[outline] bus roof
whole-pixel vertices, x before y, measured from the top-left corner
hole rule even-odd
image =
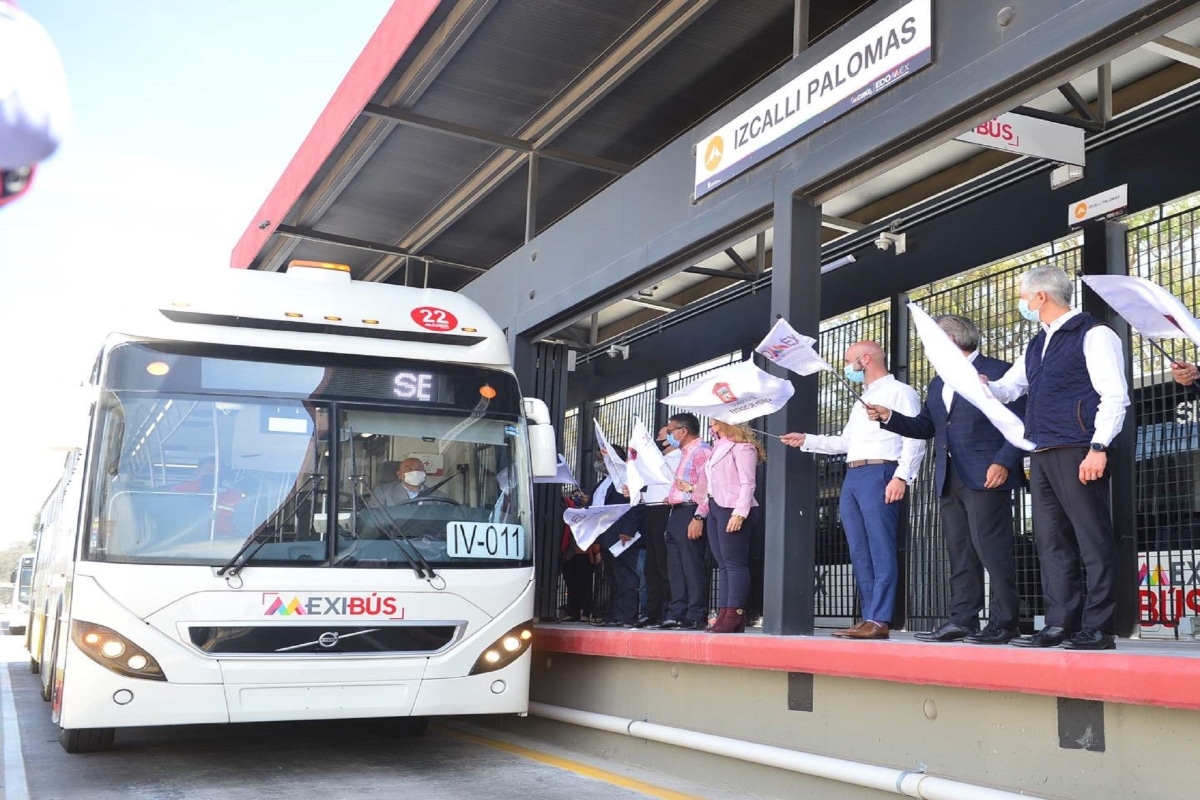
[[[205,277],[205,281],[172,287],[155,312],[120,326],[116,340],[146,338],[391,357],[401,357],[508,368],[511,364],[504,332],[479,305],[458,293],[351,280],[349,273],[333,269],[293,267],[286,273],[226,270]]]

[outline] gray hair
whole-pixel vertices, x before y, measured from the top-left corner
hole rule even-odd
[[[977,325],[971,320],[963,316],[952,314],[943,314],[935,318],[936,322],[949,336],[960,349],[967,352],[975,351],[978,347],[980,339],[980,331]]]
[[[1030,269],[1020,277],[1020,292],[1025,293],[1045,292],[1050,299],[1063,306],[1070,306],[1073,292],[1073,281],[1061,267],[1050,265],[1044,265]]]

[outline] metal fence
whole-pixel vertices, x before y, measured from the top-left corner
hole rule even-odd
[[[1170,630],[1181,616],[1200,613],[1200,402],[1171,379],[1167,359],[1135,333],[1132,346],[1133,376],[1131,413],[1137,425],[1135,484],[1142,631],[1155,624]],[[932,315],[956,313],[973,319],[981,329],[980,352],[1011,362],[1021,355],[1036,329],[1017,315],[1018,279],[1024,271],[1042,264],[1056,264],[1077,277],[1083,264],[1079,236],[998,263],[984,266],[909,291],[908,297]],[[920,630],[947,617],[949,565],[942,537],[930,453],[910,494],[906,559],[907,625]],[[1190,308],[1200,308],[1200,209],[1189,208],[1131,227],[1127,233],[1129,273],[1145,277],[1167,288]],[[818,625],[838,624],[857,615],[857,599],[847,547],[837,511],[845,457],[818,456],[815,605]],[[875,339],[889,352],[890,303],[883,301],[822,323],[819,346],[827,361],[840,368],[846,347],[862,339]],[[1014,495],[1014,537],[1022,622],[1027,628],[1044,609],[1028,488]],[[655,383],[644,384],[595,402],[596,413],[612,442],[626,442],[635,414],[650,424],[658,398]],[[819,388],[819,434],[838,433],[854,401],[833,375],[822,372]],[[564,431],[565,455],[577,475],[587,474],[592,453],[590,432],[579,435],[580,426],[590,426],[577,409],[569,413]],[[908,354],[908,381],[923,394],[933,375],[918,338],[912,338]],[[668,391],[674,391],[710,371],[741,359],[741,353],[733,354],[668,376]],[[1181,339],[1162,343],[1175,359],[1196,363],[1200,355],[1191,343]],[[602,575],[597,574],[597,608],[604,609],[607,591]],[[756,592],[761,585],[761,563],[754,564]]]
[[[1200,613],[1200,466],[1200,431],[1195,397],[1171,379],[1168,360],[1139,335],[1132,336],[1133,378],[1131,411],[1137,423],[1135,475],[1135,501],[1140,585],[1139,606],[1142,625],[1174,628],[1180,617]],[[1200,293],[1196,275],[1200,210],[1190,209],[1127,230],[1129,273],[1149,279],[1175,294],[1188,308],[1196,309]],[[1183,339],[1161,342],[1174,358],[1192,363],[1198,361],[1195,345]]]
[[[1015,259],[968,272],[909,292],[909,299],[931,315],[956,314],[972,319],[981,330],[980,353],[1012,363],[1021,355],[1036,330],[1035,324],[1023,321],[1016,311],[1020,275],[1029,269],[1048,264],[1059,266],[1074,276],[1082,266],[1082,252],[1078,245],[1039,251]],[[911,629],[928,628],[947,618],[949,598],[949,562],[942,535],[934,474],[934,455],[928,453],[910,497],[910,535],[908,553],[908,622]],[[1021,618],[1027,625],[1043,611],[1040,575],[1031,522],[1032,510],[1029,490],[1026,486],[1014,494],[1014,535],[1018,590],[1021,600]],[[925,357],[923,348],[915,338],[909,352],[909,379],[911,384],[923,392],[935,374]]]

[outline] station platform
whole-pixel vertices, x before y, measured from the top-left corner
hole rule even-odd
[[[586,624],[545,624],[535,626],[534,651],[818,675],[1078,699],[1188,710],[1200,710],[1200,642],[1120,639],[1116,650],[1092,652],[1052,648],[1037,650],[1003,646],[919,642],[909,633],[892,633],[892,639],[880,641],[850,641],[832,637],[827,630],[811,636],[770,636],[755,628],[741,634],[714,634],[633,629],[597,628]]]

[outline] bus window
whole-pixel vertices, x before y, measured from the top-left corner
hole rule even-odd
[[[340,527],[346,535],[338,540],[339,564],[349,566],[404,566],[409,559],[391,539],[401,537],[405,546],[416,548],[431,565],[477,566],[506,566],[529,560],[529,499],[521,487],[527,484],[527,475],[508,480],[512,469],[526,470],[526,460],[517,456],[526,445],[515,422],[490,417],[485,413],[431,414],[356,409],[342,412],[339,422],[343,441]],[[477,532],[491,525],[495,533],[491,541]],[[455,547],[454,535],[464,542],[469,538],[471,546]],[[475,550],[475,539],[483,543],[482,549]]]
[[[99,427],[101,446],[94,477],[88,559],[106,561],[169,563],[224,563],[253,532],[269,540],[255,560],[325,561],[323,534],[313,522],[314,515],[326,511],[329,455],[327,411],[318,405],[294,400],[257,401],[244,398],[201,398],[118,392],[109,395]],[[283,547],[287,543],[314,542],[310,546]]]

